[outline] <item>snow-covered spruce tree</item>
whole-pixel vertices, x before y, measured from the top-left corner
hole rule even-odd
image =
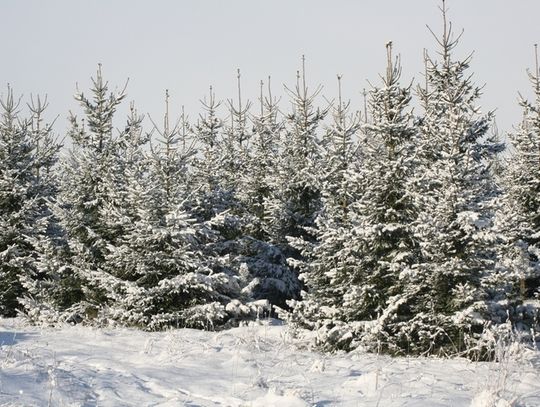
[[[346,321],[365,321],[357,325],[352,322],[352,347],[360,344],[371,350],[394,351],[393,325],[400,322],[403,317],[399,308],[406,299],[407,284],[402,278],[418,260],[417,243],[411,225],[417,218],[419,209],[411,191],[410,183],[416,164],[414,139],[416,134],[409,105],[411,98],[410,86],[401,86],[401,67],[399,57],[394,62],[392,55],[392,42],[386,44],[388,56],[386,74],[382,76],[382,86],[373,88],[369,93],[369,109],[371,121],[364,125],[361,161],[356,163],[356,170],[347,174],[348,184],[357,185],[357,199],[349,205],[349,214],[352,245],[348,245],[351,252],[356,253],[357,261],[350,273],[335,277],[343,288],[349,283],[350,289],[343,296],[342,312]]]
[[[354,138],[360,129],[359,115],[351,117],[349,113],[349,103],[343,104],[341,94],[341,77],[338,75],[338,105],[332,108],[333,123],[327,127],[323,140],[322,169],[320,174],[322,209],[318,214],[315,222],[316,226],[308,229],[312,235],[309,239],[301,238],[292,239],[293,245],[299,250],[303,257],[293,262],[306,286],[302,293],[302,301],[289,301],[292,308],[292,313],[285,313],[286,318],[295,325],[323,331],[335,315],[342,297],[339,292],[341,288],[332,284],[332,276],[339,270],[349,269],[356,259],[342,251],[349,237],[348,220],[349,205],[358,193],[354,185],[349,185],[346,179],[358,157],[358,145]],[[318,342],[329,350],[334,344],[326,343],[330,339],[326,337]]]
[[[25,290],[25,295],[19,299],[22,310],[30,322],[38,323],[43,322],[50,323],[57,320],[57,310],[49,304],[60,302],[74,294],[77,295],[79,289],[75,287],[72,291],[64,289],[65,285],[57,285],[58,281],[51,281],[50,276],[55,275],[56,271],[62,268],[61,258],[60,254],[65,247],[64,233],[55,215],[55,208],[58,189],[58,168],[55,166],[58,160],[58,153],[61,146],[55,142],[51,136],[51,124],[43,124],[43,114],[48,106],[47,99],[43,101],[38,96],[36,100],[32,98],[29,107],[32,114],[32,131],[35,137],[41,141],[37,143],[38,150],[51,151],[47,154],[49,163],[41,170],[37,171],[40,180],[48,179],[47,183],[49,192],[45,193],[46,216],[34,226],[34,231],[40,232],[30,237],[34,252],[32,266],[32,272],[23,274],[20,280]],[[49,291],[42,288],[48,287]],[[50,149],[54,149],[54,154]]]
[[[37,253],[36,245],[49,234],[48,224],[49,210],[47,201],[54,195],[55,189],[52,167],[56,163],[59,146],[52,136],[52,126],[43,123],[43,114],[47,106],[46,98],[43,102],[39,97],[29,105],[31,118],[20,117],[19,103],[15,100],[12,89],[8,87],[6,97],[0,101],[1,110],[0,115],[0,316],[13,316],[20,307],[19,299],[28,293],[24,281],[35,277],[37,270],[35,265]]]
[[[91,99],[78,90],[74,98],[83,106],[85,119],[82,125],[74,114],[70,116],[71,127],[68,134],[72,141],[72,147],[61,163],[58,197],[53,207],[54,217],[62,231],[63,239],[56,239],[48,245],[41,260],[44,275],[41,282],[35,286],[32,296],[36,299],[36,303],[24,305],[34,310],[26,310],[36,319],[53,319],[77,321],[84,320],[94,320],[100,313],[107,301],[104,281],[109,275],[103,268],[109,247],[123,232],[105,210],[113,203],[122,199],[122,185],[117,184],[121,179],[118,166],[118,155],[119,143],[113,132],[113,119],[117,107],[125,97],[124,90],[117,92],[109,92],[108,83],[104,80],[99,66],[96,77],[92,79]]]
[[[216,99],[215,94],[212,87],[210,87],[208,99],[201,100],[203,112],[199,116],[199,118],[193,129],[194,135],[198,148],[198,154],[195,158],[193,164],[193,184],[196,191],[194,195],[196,202],[194,203],[198,216],[202,219],[207,221],[211,219],[219,213],[226,211],[228,207],[226,193],[222,189],[220,176],[222,171],[221,156],[221,136],[223,129],[224,123],[218,116],[218,111],[220,104]]]
[[[109,152],[114,155],[114,159],[110,160],[110,172],[105,174],[104,182],[115,188],[115,193],[108,193],[98,210],[99,215],[108,230],[115,230],[114,236],[106,239],[101,261],[96,265],[96,269],[89,278],[93,290],[101,292],[101,302],[95,305],[99,313],[99,323],[118,322],[122,324],[143,326],[143,322],[137,319],[135,308],[137,289],[129,284],[134,280],[142,267],[139,263],[144,260],[133,248],[137,242],[137,237],[132,234],[137,225],[144,202],[145,187],[144,182],[148,167],[143,149],[148,141],[148,136],[143,133],[142,126],[143,117],[138,114],[132,102],[125,128],[109,143],[114,143]]]
[[[242,100],[241,85],[241,74],[239,68],[237,71],[237,79],[238,99],[236,105],[232,99],[228,99],[229,125],[225,125],[221,145],[221,162],[222,166],[221,183],[224,189],[236,200],[239,192],[242,174],[246,171],[249,159],[249,146],[253,134],[250,127],[249,116],[251,105],[249,100],[245,102]]]
[[[341,153],[334,158],[335,164],[329,167],[330,179],[323,195],[324,210],[317,219],[317,244],[312,247],[302,277],[308,287],[302,303],[296,304],[295,313],[300,314],[298,321],[318,330],[318,344],[326,349],[350,349],[362,345],[371,350],[392,350],[391,326],[399,319],[398,310],[403,294],[402,275],[408,272],[417,259],[415,239],[411,225],[419,212],[408,189],[414,166],[414,151],[413,140],[415,133],[408,105],[410,101],[410,87],[403,87],[399,84],[401,68],[398,60],[393,63],[390,42],[387,46],[388,64],[382,86],[373,88],[369,93],[369,108],[372,120],[362,126],[361,154],[352,154],[351,135],[346,136],[345,131],[356,133],[355,120],[346,127],[343,109],[336,109],[334,132],[342,144]]]
[[[490,322],[489,299],[482,282],[493,273],[496,257],[495,239],[493,231],[494,197],[499,193],[491,169],[496,154],[504,147],[488,134],[492,115],[481,115],[477,103],[481,91],[467,75],[470,59],[454,60],[453,52],[460,39],[453,37],[451,24],[447,24],[445,4],[443,0],[442,14],[444,26],[441,38],[434,35],[440,47],[438,62],[426,57],[426,88],[419,88],[419,95],[424,112],[418,123],[417,154],[419,162],[416,167],[413,198],[422,211],[414,224],[414,234],[420,245],[420,261],[403,274],[403,288],[398,313],[401,320],[393,324],[391,335],[395,337],[395,347],[407,353],[444,354],[461,352],[472,357],[485,357],[477,346],[483,331]]]
[[[505,190],[498,213],[498,222],[503,238],[498,272],[494,277],[495,288],[499,288],[500,300],[509,302],[514,308],[510,316],[520,329],[528,331],[532,324],[538,324],[538,310],[540,306],[538,299],[540,284],[540,199],[538,195],[540,187],[540,73],[538,66],[537,44],[535,45],[536,57],[535,72],[528,72],[535,98],[532,102],[520,97],[520,104],[523,110],[523,117],[515,132],[508,135],[513,147],[513,153],[507,160],[506,165],[500,175]]]
[[[237,237],[239,227],[238,218],[234,213],[238,206],[234,196],[236,181],[229,176],[223,176],[229,174],[231,163],[226,161],[233,159],[234,154],[224,147],[223,135],[225,126],[222,119],[218,118],[218,109],[221,105],[216,100],[212,87],[210,87],[209,98],[201,101],[203,111],[193,130],[198,152],[194,158],[192,167],[193,189],[193,195],[189,203],[198,221],[206,223],[210,227],[211,236],[206,243],[205,255],[212,264],[211,268],[215,272],[220,273],[229,269],[229,258],[228,251],[222,244]]]
[[[299,258],[298,250],[289,244],[289,237],[310,239],[306,228],[313,227],[316,215],[321,206],[320,183],[321,143],[318,133],[321,124],[329,109],[315,108],[315,100],[321,90],[320,86],[313,93],[309,92],[306,82],[305,67],[305,58],[302,57],[302,71],[297,73],[297,83],[293,90],[286,88],[291,99],[292,111],[286,115],[285,131],[280,141],[280,155],[276,157],[278,170],[270,186],[271,194],[265,202],[265,209],[266,227],[272,243],[280,245],[288,256],[294,258]]]
[[[338,75],[338,104],[332,108],[332,125],[326,127],[322,145],[321,170],[320,180],[324,211],[322,215],[331,213],[333,219],[340,222],[347,221],[349,205],[353,199],[353,192],[347,184],[351,171],[359,164],[361,157],[361,152],[359,140],[361,136],[362,124],[360,113],[350,114],[350,102],[344,103],[342,99],[341,75]]]
[[[271,195],[271,184],[277,173],[278,169],[276,158],[279,154],[279,145],[284,127],[283,122],[279,120],[278,100],[272,96],[269,76],[268,81],[268,95],[264,96],[264,82],[260,81],[260,113],[251,116],[253,128],[246,165],[241,174],[241,186],[238,191],[238,198],[250,216],[250,223],[246,232],[251,236],[258,239],[269,240],[266,226],[265,207],[265,202]]]

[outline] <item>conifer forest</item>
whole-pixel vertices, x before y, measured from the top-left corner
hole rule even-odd
[[[481,111],[482,88],[473,77],[474,59],[457,57],[455,50],[461,40],[443,6],[440,26],[433,30],[433,47],[424,55],[424,70],[413,83],[403,78],[398,42],[386,44],[386,68],[364,93],[363,106],[354,106],[342,96],[343,79],[337,75],[338,91],[332,100],[323,97],[315,79],[309,76],[309,59],[302,58],[295,82],[283,86],[266,77],[261,83],[257,100],[247,101],[240,70],[236,76],[238,93],[222,100],[210,86],[194,119],[164,99],[162,119],[147,116],[128,100],[129,85],[108,83],[106,65],[98,65],[88,89],[76,88],[67,133],[58,133],[55,124],[44,119],[49,101],[44,97],[21,98],[11,86],[4,89],[0,107],[0,316],[7,318],[19,316],[31,324],[45,326],[64,324],[99,327],[127,327],[148,331],[190,328],[221,331],[263,318],[280,318],[297,336],[309,331],[312,346],[325,352],[364,350],[392,355],[461,356],[476,360],[494,360],[497,342],[512,335],[527,344],[538,341],[540,306],[540,71],[536,46],[531,48],[531,61],[520,61],[527,67],[533,99],[520,98],[521,115],[515,118],[513,131],[500,135],[494,124],[495,112]],[[129,105],[129,115],[121,118],[116,110]],[[62,122],[66,112],[53,112]]]

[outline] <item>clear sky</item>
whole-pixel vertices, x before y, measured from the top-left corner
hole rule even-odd
[[[274,93],[283,94],[283,84],[293,84],[302,53],[306,55],[308,83],[324,85],[323,94],[330,99],[336,95],[336,73],[343,74],[344,95],[360,108],[362,88],[369,87],[367,80],[375,83],[385,66],[385,42],[393,40],[395,52],[402,55],[404,83],[412,79],[421,80],[423,48],[433,52],[437,47],[425,24],[429,24],[436,32],[442,31],[438,0],[178,0],[0,0],[2,59],[0,65],[0,93],[4,93],[8,82],[19,95],[47,94],[50,101],[50,116],[60,115],[55,129],[61,134],[67,126],[67,111],[80,112],[72,98],[76,82],[85,90],[100,61],[104,74],[113,86],[121,87],[129,76],[128,98],[135,101],[139,110],[157,119],[162,114],[164,90],[169,88],[171,95],[171,109],[179,112],[182,104],[193,118],[200,111],[198,103],[212,83],[219,99],[227,99],[235,96],[236,69],[241,68],[244,94],[252,99],[256,98],[259,81],[272,74]],[[533,44],[540,41],[540,0],[447,0],[449,14],[456,30],[466,30],[456,55],[463,56],[475,50],[471,70],[477,83],[485,86],[481,105],[484,110],[497,109],[497,122],[501,131],[509,130],[521,117],[517,102],[517,91],[530,95],[525,68],[534,66]]]

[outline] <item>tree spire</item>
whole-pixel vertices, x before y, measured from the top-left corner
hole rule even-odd
[[[392,52],[392,41],[390,41],[386,43],[387,58],[387,73],[386,71],[387,77],[387,82],[390,83],[392,79],[393,75],[393,71]]]
[[[169,97],[170,97],[168,88],[165,91],[165,106],[164,125],[164,132],[167,137],[169,134]]]
[[[238,99],[238,111],[242,111],[242,106],[241,87],[241,72],[239,68],[237,70],[237,81]]]
[[[306,78],[305,63],[305,56],[303,53],[302,58],[302,86],[304,98],[308,97],[307,96]]]
[[[262,80],[260,80],[260,90],[259,95],[260,107],[260,111],[261,117],[264,113],[264,97],[263,93],[264,81]]]
[[[535,81],[534,79],[535,84],[535,88],[537,95],[540,95],[540,72],[539,63],[538,48],[538,44],[536,43],[534,44],[535,60],[535,76],[534,74]]]
[[[343,76],[342,74],[337,74],[338,88],[338,103],[339,103],[338,107],[338,111],[341,112],[343,107],[342,98],[342,85],[341,80]]]

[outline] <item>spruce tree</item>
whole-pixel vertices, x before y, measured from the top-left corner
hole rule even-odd
[[[407,110],[410,99],[410,87],[401,87],[399,83],[401,68],[398,61],[393,63],[391,53],[391,44],[388,44],[388,65],[382,86],[373,88],[369,94],[369,109],[373,120],[362,123],[360,154],[351,142],[352,136],[358,134],[358,121],[350,120],[346,126],[344,110],[338,107],[332,134],[337,146],[330,148],[327,184],[323,194],[324,209],[317,219],[317,244],[307,247],[308,261],[301,277],[306,281],[307,291],[304,295],[304,303],[296,304],[297,319],[318,330],[318,342],[325,349],[352,349],[362,344],[372,349],[388,337],[387,326],[393,322],[400,300],[401,276],[410,269],[416,258],[416,246],[410,225],[418,213],[408,188],[414,166],[414,150],[412,142],[415,133],[411,113]]]
[[[272,183],[277,174],[278,168],[277,158],[280,152],[279,147],[284,127],[283,122],[279,120],[278,100],[272,96],[270,81],[268,76],[268,95],[263,94],[264,82],[260,81],[260,109],[259,113],[251,116],[253,127],[250,146],[247,152],[245,167],[241,173],[240,188],[237,195],[250,217],[247,233],[255,238],[269,240],[269,235],[266,223],[267,219],[265,215],[265,203],[271,196]]]
[[[514,132],[507,135],[513,147],[513,153],[507,160],[500,177],[505,190],[499,209],[498,218],[502,241],[498,272],[490,282],[495,291],[496,299],[501,303],[509,303],[512,307],[510,315],[516,327],[526,331],[536,322],[538,315],[538,299],[540,284],[540,202],[538,195],[540,187],[540,109],[540,74],[538,63],[537,45],[535,45],[536,63],[534,72],[528,72],[534,94],[533,102],[520,96],[520,104],[523,110],[523,118]],[[505,318],[504,312],[499,318]],[[500,307],[505,311],[505,307]]]
[[[222,193],[220,189],[220,174],[221,170],[220,153],[220,141],[222,129],[224,125],[223,121],[218,117],[218,110],[221,104],[216,99],[214,91],[212,87],[210,87],[208,99],[204,99],[200,101],[202,107],[203,113],[199,114],[199,118],[194,126],[194,135],[198,148],[198,153],[193,162],[193,167],[194,187],[198,192],[193,196],[198,200],[195,204],[200,217],[205,220],[209,220],[217,213],[224,211],[227,208],[221,203]]]
[[[44,244],[40,260],[42,279],[33,285],[32,294],[33,300],[26,303],[27,312],[35,319],[45,319],[47,323],[55,320],[78,322],[83,320],[90,321],[102,316],[102,312],[107,302],[107,287],[111,285],[111,275],[104,270],[109,247],[124,232],[108,213],[112,204],[122,200],[123,186],[119,184],[122,173],[118,163],[119,141],[114,134],[113,121],[117,107],[125,97],[125,88],[118,92],[109,92],[108,83],[103,79],[100,64],[96,76],[92,79],[91,98],[78,90],[75,97],[84,110],[84,119],[81,123],[75,115],[70,115],[70,127],[68,134],[72,141],[72,147],[60,164],[59,193],[52,208],[56,227],[56,236]]]
[[[407,284],[403,280],[418,260],[418,244],[411,226],[417,218],[419,210],[410,184],[416,164],[414,139],[416,132],[410,107],[411,95],[410,86],[401,86],[401,66],[399,58],[393,61],[391,41],[387,46],[387,68],[380,87],[374,87],[369,93],[369,108],[371,119],[363,128],[365,138],[358,170],[348,173],[348,183],[357,185],[358,199],[350,205],[349,213],[352,247],[356,260],[354,267],[348,275],[335,276],[342,286],[349,284],[350,288],[343,296],[343,313],[347,321],[366,321],[354,327],[354,338],[350,344],[354,346],[360,343],[370,350],[391,350],[394,346],[392,326],[403,317],[399,308],[406,299]]]
[[[316,216],[321,207],[320,184],[321,144],[319,136],[319,129],[329,109],[321,109],[315,106],[315,101],[322,88],[318,86],[312,94],[306,84],[305,58],[302,56],[302,70],[297,72],[297,80],[294,89],[286,88],[290,97],[292,109],[286,116],[284,135],[281,139],[277,164],[278,170],[272,183],[270,197],[265,201],[266,227],[272,242],[281,246],[286,254],[292,258],[300,258],[298,250],[289,243],[289,239],[311,239],[310,234],[306,228],[313,227]]]
[[[488,133],[493,114],[481,115],[477,103],[481,92],[467,75],[470,59],[454,60],[454,50],[461,36],[453,37],[451,24],[447,24],[445,4],[443,0],[443,37],[434,35],[440,47],[440,61],[426,57],[426,86],[418,91],[424,112],[418,124],[417,153],[420,163],[416,166],[413,198],[420,207],[420,215],[414,224],[415,236],[420,246],[420,260],[404,277],[404,302],[400,305],[401,323],[395,324],[392,333],[397,339],[397,346],[403,350],[414,353],[459,353],[481,356],[482,350],[476,347],[483,331],[490,321],[486,291],[482,283],[493,272],[496,259],[495,240],[493,231],[494,199],[498,193],[491,167],[503,146]]]
[[[39,97],[29,105],[31,117],[25,118],[20,115],[19,102],[15,100],[12,89],[8,87],[6,97],[0,101],[1,110],[0,117],[0,315],[13,317],[20,308],[19,299],[28,293],[24,281],[35,277],[37,270],[35,265],[37,254],[36,245],[50,233],[48,228],[49,206],[48,200],[54,196],[55,190],[53,167],[56,163],[59,146],[52,134],[52,125],[43,123],[43,115],[47,106],[46,98],[43,102]]]
[[[289,301],[293,312],[288,316],[293,324],[318,330],[318,344],[327,349],[331,349],[338,345],[328,335],[328,328],[332,329],[339,318],[335,318],[343,295],[342,288],[333,283],[333,277],[338,271],[350,269],[351,265],[349,260],[356,261],[344,248],[349,237],[348,230],[348,213],[350,204],[359,191],[355,190],[353,185],[348,184],[347,177],[358,157],[358,145],[355,137],[360,128],[360,123],[358,115],[351,117],[349,113],[349,103],[342,103],[341,86],[341,77],[338,75],[338,105],[332,107],[333,123],[327,127],[323,141],[322,150],[320,180],[322,209],[317,215],[314,226],[308,229],[312,236],[308,239],[302,238],[291,239],[294,246],[300,251],[302,258],[290,261],[300,271],[300,278],[305,285],[301,301]]]

